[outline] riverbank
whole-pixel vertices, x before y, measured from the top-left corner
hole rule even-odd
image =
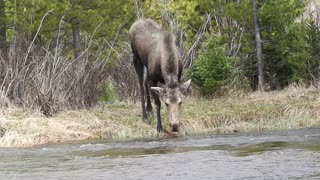
[[[183,126],[179,135],[196,135],[212,133],[232,133],[254,131],[298,128],[315,126],[320,125],[320,91],[314,88],[309,88],[291,87],[282,91],[276,91],[264,93],[236,94],[219,98],[209,99],[190,98],[184,103],[182,108]],[[156,132],[156,123],[153,118],[151,125],[144,124],[141,119],[140,103],[125,103],[101,104],[88,110],[70,110],[59,113],[49,118],[44,117],[39,111],[30,112],[17,108],[0,108],[0,147],[23,147],[49,143],[54,143],[95,139],[122,138],[140,138],[164,136]],[[165,108],[162,108],[162,115],[165,128],[168,128],[168,121],[166,115]]]

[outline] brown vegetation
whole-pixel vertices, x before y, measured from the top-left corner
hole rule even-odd
[[[68,60],[64,54],[62,46],[58,40],[57,45],[55,49],[51,51],[44,48],[39,48],[32,43],[24,40],[24,38],[18,38],[10,46],[7,57],[2,56],[0,63],[0,106],[8,107],[12,104],[23,108],[34,109],[38,108],[47,116],[52,116],[52,114],[63,109],[89,107],[95,104],[98,95],[97,86],[103,79],[104,69],[105,62],[98,57],[93,59],[88,48],[81,56],[74,60]],[[88,59],[90,55],[91,60]]]
[[[314,88],[304,88],[292,86],[283,91],[234,95],[227,96],[210,100],[206,99],[194,98],[190,99],[184,104],[182,109],[183,125],[178,135],[196,135],[212,133],[229,133],[268,130],[298,128],[316,126],[320,126],[320,92]],[[25,146],[30,146],[39,144],[76,141],[82,140],[116,138],[135,138],[166,137],[166,134],[158,134],[154,128],[157,125],[154,119],[149,126],[141,121],[140,107],[138,103],[116,103],[107,105],[102,104],[88,110],[67,111],[61,112],[48,118],[44,117],[40,112],[30,112],[14,107],[0,109],[0,147]],[[168,120],[164,115],[164,129],[169,127]]]

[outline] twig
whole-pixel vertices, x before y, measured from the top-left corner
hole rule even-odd
[[[193,60],[196,49],[201,41],[202,38],[206,32],[206,30],[211,20],[211,15],[209,14],[207,14],[207,16],[204,22],[200,28],[197,32],[197,33],[193,41],[192,45],[189,49],[189,50],[184,53],[183,56],[183,60],[184,68],[190,68],[192,66],[193,62]]]
[[[24,65],[25,65],[30,52],[33,45],[35,41],[35,40],[37,37],[39,33],[42,26],[44,20],[46,16],[54,10],[55,9],[52,9],[50,10],[43,16],[39,26],[35,35],[31,43],[28,48],[26,55],[24,59]]]
[[[143,12],[141,9],[141,6],[139,4],[139,0],[135,0],[134,2],[135,8],[135,13],[136,17],[140,19],[140,18],[144,17]]]

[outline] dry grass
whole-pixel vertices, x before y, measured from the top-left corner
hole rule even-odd
[[[277,91],[265,93],[257,93],[259,92],[244,95],[224,97],[216,99],[199,101],[200,100],[193,100],[188,102],[185,106],[184,112],[186,120],[185,121],[185,134],[200,134],[208,132],[223,132],[221,133],[256,131],[282,129],[308,127],[320,125],[320,94],[319,90],[312,88],[305,89],[305,88],[291,86],[287,89],[282,91]]]
[[[179,135],[192,135],[212,133],[228,133],[267,130],[295,128],[307,127],[320,125],[320,93],[317,89],[311,88],[306,89],[298,87],[291,87],[283,91],[264,93],[255,93],[238,95],[234,95],[208,100],[203,100],[196,98],[189,99],[183,106],[183,126]],[[39,111],[33,112],[28,112],[12,107],[4,109],[0,109],[0,147],[29,146],[40,144],[95,139],[118,138],[135,138],[154,137],[159,136],[156,132],[156,124],[154,119],[150,126],[142,123],[139,103],[118,103],[110,105],[100,105],[88,110],[66,111],[49,118],[44,117]],[[163,120],[165,128],[168,128],[168,120],[163,109]]]
[[[65,111],[54,116],[47,118],[39,111],[35,113],[25,112],[20,109],[4,109],[0,110],[0,130],[4,131],[0,140],[0,147],[19,147],[30,146],[40,144],[53,143],[93,139],[114,138],[137,137],[157,136],[153,128],[141,122],[138,114],[133,107],[129,107],[134,105],[111,105],[104,108],[100,107],[96,107],[90,110]]]

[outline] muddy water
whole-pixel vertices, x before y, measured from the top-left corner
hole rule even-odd
[[[275,132],[270,132],[253,134],[231,135],[219,135],[195,137],[181,137],[170,139],[157,139],[102,142],[86,142],[79,144],[50,145],[31,148],[0,148],[0,179],[97,179],[320,179],[320,128],[305,129]]]

